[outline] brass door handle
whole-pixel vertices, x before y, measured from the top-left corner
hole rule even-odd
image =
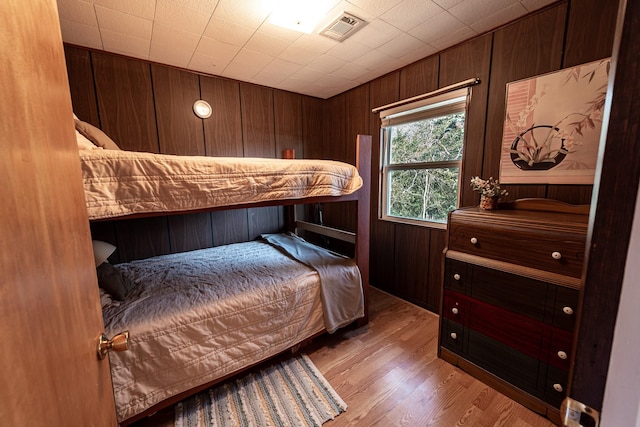
[[[100,360],[104,359],[109,351],[123,351],[128,350],[129,331],[125,331],[116,335],[110,340],[103,332],[99,338],[97,353]]]

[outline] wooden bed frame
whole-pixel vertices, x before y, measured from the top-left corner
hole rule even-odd
[[[275,206],[285,206],[285,226],[287,230],[295,232],[301,230],[344,241],[355,245],[355,261],[361,273],[363,290],[365,301],[365,316],[357,321],[358,326],[365,325],[368,321],[369,254],[370,227],[371,167],[372,139],[370,135],[357,135],[356,144],[356,165],[363,182],[362,187],[351,195],[332,197],[315,197],[311,198],[246,204],[184,212],[162,212],[146,214],[137,214],[105,219],[110,220],[125,219],[183,214],[208,211]],[[296,220],[295,205],[342,202],[355,201],[357,205],[357,221],[356,232],[350,232],[309,222]],[[122,421],[120,425],[125,426],[149,416],[161,410],[169,407],[190,396],[237,375],[278,356],[276,355],[215,380],[171,397],[128,419]],[[297,351],[301,345],[326,332],[322,332],[295,345],[289,351]],[[284,158],[293,158],[293,151],[285,150]]]

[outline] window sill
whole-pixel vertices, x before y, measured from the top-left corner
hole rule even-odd
[[[388,216],[382,216],[377,219],[384,221],[401,224],[418,226],[430,228],[434,229],[445,230],[447,229],[447,223],[442,223],[430,221],[419,220],[407,218]]]

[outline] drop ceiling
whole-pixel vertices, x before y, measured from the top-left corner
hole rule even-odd
[[[75,45],[111,52],[200,72],[258,84],[322,98],[328,98],[499,26],[556,1],[550,0],[328,0],[325,15],[310,35],[279,27],[267,21],[278,0],[57,0],[63,41]],[[324,27],[334,21],[343,11],[367,22],[356,33],[341,42],[318,34]]]

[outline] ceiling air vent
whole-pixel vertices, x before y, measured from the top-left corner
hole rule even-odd
[[[343,12],[333,21],[322,30],[321,30],[319,34],[339,41],[343,41],[364,26],[366,22],[355,16],[345,12]]]

